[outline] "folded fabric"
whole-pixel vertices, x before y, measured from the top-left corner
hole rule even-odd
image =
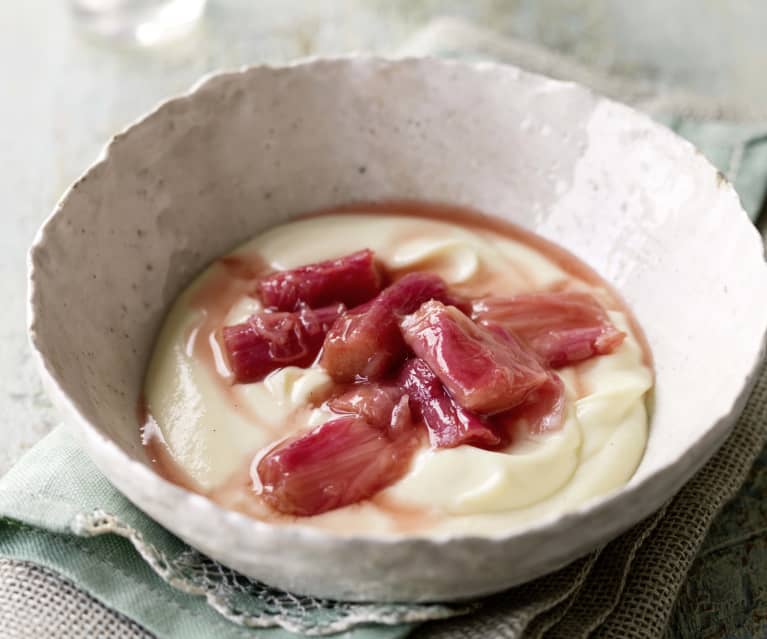
[[[666,507],[613,542],[553,574],[471,605],[379,605],[323,601],[281,592],[236,574],[194,551],[135,508],[102,477],[65,429],[60,426],[24,457],[0,482],[0,555],[21,571],[27,561],[55,572],[32,569],[26,573],[30,597],[71,597],[70,590],[34,588],[60,576],[140,626],[119,618],[111,621],[109,637],[149,637],[144,628],[161,639],[218,637],[222,639],[279,638],[333,633],[349,639],[402,638],[418,627],[418,636],[459,638],[490,637],[657,637],[663,631],[678,591],[715,514],[740,486],[750,465],[767,439],[767,375],[764,371],[733,435],[716,456]],[[732,182],[753,219],[759,209],[767,186],[767,126],[707,120],[692,108],[668,108],[680,100],[664,100],[647,89],[603,78],[565,58],[448,20],[429,26],[401,51],[513,62],[555,76],[573,78],[639,106],[697,145]],[[4,595],[4,573],[0,562],[0,628],[34,629],[42,602],[35,598],[20,605]],[[89,631],[88,615],[103,614],[96,603],[79,621],[83,633],[71,628],[70,637],[100,636]],[[24,592],[23,580],[14,579],[14,593]]]

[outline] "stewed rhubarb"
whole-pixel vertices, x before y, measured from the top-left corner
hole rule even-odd
[[[243,323],[223,328],[222,335],[229,363],[237,383],[257,382],[276,369],[288,366],[306,367],[312,363],[319,353],[328,330],[333,323],[345,310],[342,303],[313,310],[305,306],[295,312],[258,312]]]
[[[294,269],[276,272],[260,280],[257,285],[257,294],[266,307],[282,311],[294,311],[302,304],[315,308],[337,303],[342,303],[349,307],[357,306],[369,300],[380,291],[383,280],[382,273],[375,261],[375,256],[371,250],[365,249],[340,258],[307,265]]]
[[[258,463],[257,471],[262,487],[262,496],[275,510],[290,515],[311,516],[358,502],[371,497],[404,475],[418,443],[413,430],[397,431],[372,425],[359,416],[345,416],[328,422],[300,437],[279,445],[267,453]]]
[[[558,292],[521,295],[507,298],[491,297],[475,302],[473,316],[478,322],[490,322],[501,325],[515,333],[531,346],[547,365],[556,368],[575,363],[591,357],[610,353],[623,342],[626,334],[615,328],[601,305],[590,294],[578,292]]]
[[[425,361],[419,358],[413,358],[406,363],[398,377],[398,382],[408,394],[413,411],[422,420],[428,431],[431,445],[437,448],[450,448],[461,445],[472,445],[484,448],[495,448],[507,442],[505,429],[495,427],[485,418],[461,406],[449,395],[440,381]]]
[[[558,514],[602,488],[604,492],[620,485],[640,459],[648,429],[643,398],[652,381],[648,355],[629,313],[608,286],[563,252],[520,229],[505,230],[500,220],[424,206],[428,219],[415,204],[367,204],[363,215],[342,209],[331,217],[292,221],[220,258],[175,305],[158,341],[144,389],[147,401],[145,440],[159,427],[161,433],[148,452],[160,468],[222,505],[268,522],[310,518],[299,523],[343,532],[496,534],[540,514]],[[256,302],[258,311],[232,327],[225,321]],[[577,365],[600,355],[607,358],[601,366]],[[604,401],[614,401],[622,410],[603,410]],[[297,267],[269,273],[266,265]],[[259,385],[266,375],[293,366]],[[345,512],[315,517],[349,505]],[[329,242],[338,249],[317,251]]]
[[[399,329],[399,322],[401,317],[418,309],[421,304],[430,300],[449,301],[453,299],[443,278],[431,273],[416,272],[405,276],[384,290],[370,302],[350,311],[339,318],[328,332],[323,349],[321,364],[337,382],[350,382],[356,379],[373,380],[380,379],[405,359],[408,350]]]
[[[565,390],[563,382],[556,373],[550,371],[546,381],[528,395],[523,403],[508,411],[493,417],[494,426],[504,432],[513,439],[514,433],[520,433],[539,434],[557,429],[562,425],[565,409]]]
[[[549,367],[558,367],[611,351],[622,342],[624,334],[614,328],[603,308],[591,296],[581,293],[547,293],[471,301],[454,293],[436,273],[412,272],[379,291],[383,275],[376,267],[373,252],[366,250],[341,258],[274,274],[260,281],[257,289],[264,304],[281,310],[259,312],[240,325],[223,328],[224,343],[237,383],[255,382],[280,366],[309,366],[321,351],[320,363],[339,385],[326,406],[340,417],[274,448],[262,458],[257,469],[266,502],[285,514],[311,516],[368,498],[402,476],[419,441],[418,430],[424,427],[433,448],[451,448],[463,445],[500,450],[521,433],[538,434],[561,427],[565,406],[564,383]],[[331,302],[336,304],[313,309],[309,306]],[[358,305],[348,311],[341,302]]]
[[[490,414],[505,411],[522,403],[528,395],[548,380],[546,371],[533,352],[511,333],[500,327],[490,328],[477,324],[454,307],[449,307],[437,301],[431,301],[422,305],[419,310],[403,319],[401,325],[403,337],[414,353],[425,361],[456,400],[462,407],[479,413]]]
[[[328,407],[335,413],[357,415],[369,423],[380,428],[390,428],[396,431],[401,431],[413,427],[413,423],[406,388],[393,384],[362,383],[354,385],[351,389],[328,401]]]

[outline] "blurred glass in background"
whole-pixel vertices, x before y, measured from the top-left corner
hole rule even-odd
[[[150,46],[172,40],[184,35],[194,28],[205,10],[206,0],[70,0],[72,12],[79,26],[90,33],[129,43]]]

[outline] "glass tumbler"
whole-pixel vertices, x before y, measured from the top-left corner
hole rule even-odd
[[[150,46],[172,40],[184,35],[194,28],[204,12],[206,0],[70,0],[72,12],[78,25],[87,31],[110,39]]]

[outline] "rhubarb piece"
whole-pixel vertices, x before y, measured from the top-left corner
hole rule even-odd
[[[460,406],[451,398],[438,378],[423,359],[416,358],[408,361],[402,369],[398,378],[399,383],[409,395],[413,412],[422,419],[428,431],[431,445],[438,448],[450,448],[462,445],[471,445],[483,448],[497,448],[508,443],[503,430],[497,429],[483,417]]]
[[[244,322],[223,329],[223,340],[230,365],[237,383],[249,383],[259,381],[272,371],[290,365],[304,367],[310,365],[318,355],[328,330],[333,323],[345,310],[342,304],[313,310],[303,306],[298,312],[259,312]]]
[[[438,275],[427,273],[412,273],[405,276],[381,292],[376,298],[340,317],[328,332],[323,349],[321,362],[333,379],[339,382],[350,382],[356,379],[378,380],[406,358],[407,350],[398,327],[401,316],[415,311],[423,302],[434,299],[448,301],[452,299],[446,283]]]
[[[263,499],[276,510],[289,515],[310,516],[352,504],[371,497],[402,477],[408,468],[417,443],[414,431],[396,434],[383,430],[354,415],[331,420],[300,437],[277,446],[265,455],[257,464],[257,473],[261,483]]]
[[[476,324],[454,307],[448,307],[437,301],[431,301],[422,305],[419,310],[403,319],[400,325],[404,339],[417,356],[423,358],[461,407],[483,414],[492,414],[508,410],[522,403],[528,395],[547,380],[547,373],[533,352],[512,334],[500,327],[490,328]]]
[[[392,313],[403,315],[411,313],[418,309],[425,302],[431,300],[438,300],[450,305],[457,298],[450,292],[446,283],[439,275],[427,272],[414,272],[406,275],[384,290],[371,304],[377,304],[387,307]]]
[[[336,413],[356,415],[372,425],[384,429],[388,428],[399,431],[412,427],[412,421],[408,398],[403,389],[397,386],[366,383],[356,385],[346,392],[332,399],[328,403],[329,408]]]
[[[373,252],[368,248],[340,258],[307,265],[294,269],[276,272],[260,280],[257,286],[257,293],[265,306],[281,311],[295,311],[302,303],[312,308],[321,307],[335,303],[342,303],[349,307],[357,306],[371,299],[380,291],[382,283],[382,275],[375,261]]]
[[[605,311],[591,295],[578,292],[559,292],[522,295],[509,298],[487,298],[476,303],[474,309],[474,316],[477,321],[496,323],[510,330],[529,344],[549,367],[561,367],[596,356],[610,353],[623,342],[625,335],[611,323]]]
[[[506,412],[492,418],[495,424],[507,432],[512,439],[521,430],[528,433],[537,434],[554,430],[560,428],[564,419],[565,403],[565,390],[563,382],[556,373],[550,371],[546,382],[530,393],[522,404]]]

